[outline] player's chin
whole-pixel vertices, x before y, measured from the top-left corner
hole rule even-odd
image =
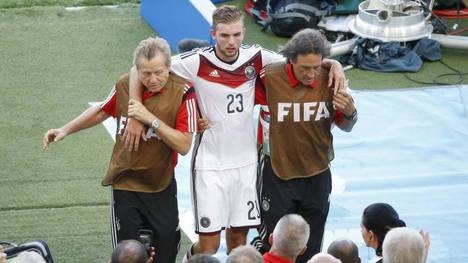
[[[160,85],[152,85],[154,86],[150,86],[146,89],[148,89],[148,91],[155,93],[160,91],[162,88]]]
[[[225,52],[226,55],[230,57],[235,56],[237,53],[238,49],[232,48],[228,49],[226,49]]]

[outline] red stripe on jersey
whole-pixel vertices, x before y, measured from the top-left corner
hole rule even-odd
[[[266,116],[270,114],[269,112],[265,112],[262,108],[260,108],[259,117],[258,125],[257,142],[258,145],[262,145],[263,143],[263,127],[260,120],[261,119],[265,120],[266,119],[265,115]]]
[[[184,100],[181,105],[178,113],[175,128],[176,129],[182,132],[196,132],[197,130],[198,111],[197,108],[196,96],[192,84],[186,85]],[[172,163],[174,167],[177,165],[178,155],[177,151],[173,151],[173,161]]]
[[[193,86],[185,91],[187,95],[182,103],[178,113],[176,124],[175,128],[182,132],[197,132],[197,125],[198,115],[196,97],[195,92],[193,92]]]
[[[255,104],[267,105],[266,95],[265,84],[266,80],[265,73],[265,69],[262,69],[257,77],[255,85]]]
[[[256,77],[258,72],[262,69],[262,58],[260,50],[248,61],[243,64],[236,69],[232,71],[227,70],[219,67],[215,65],[211,62],[204,56],[200,54],[200,65],[198,71],[197,76],[208,81],[222,84],[227,86],[231,88],[236,88],[248,81]]]

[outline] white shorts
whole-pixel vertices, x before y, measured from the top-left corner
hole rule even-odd
[[[199,234],[202,233],[214,233],[222,230],[228,227],[257,227],[260,223],[260,212],[258,204],[257,189],[256,185],[257,181],[257,163],[238,168],[222,170],[195,170],[192,176],[191,184],[192,202],[195,220],[195,232]]]

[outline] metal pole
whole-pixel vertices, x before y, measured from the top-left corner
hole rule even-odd
[[[440,43],[441,46],[449,48],[466,49],[468,49],[468,37],[462,36],[457,36],[438,34],[432,34],[430,38]]]

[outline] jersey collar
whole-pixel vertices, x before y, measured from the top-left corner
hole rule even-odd
[[[164,93],[166,91],[166,87],[163,87],[160,91],[156,92],[146,91],[144,91],[142,99],[145,100],[152,97],[152,96],[156,96],[155,95]]]

